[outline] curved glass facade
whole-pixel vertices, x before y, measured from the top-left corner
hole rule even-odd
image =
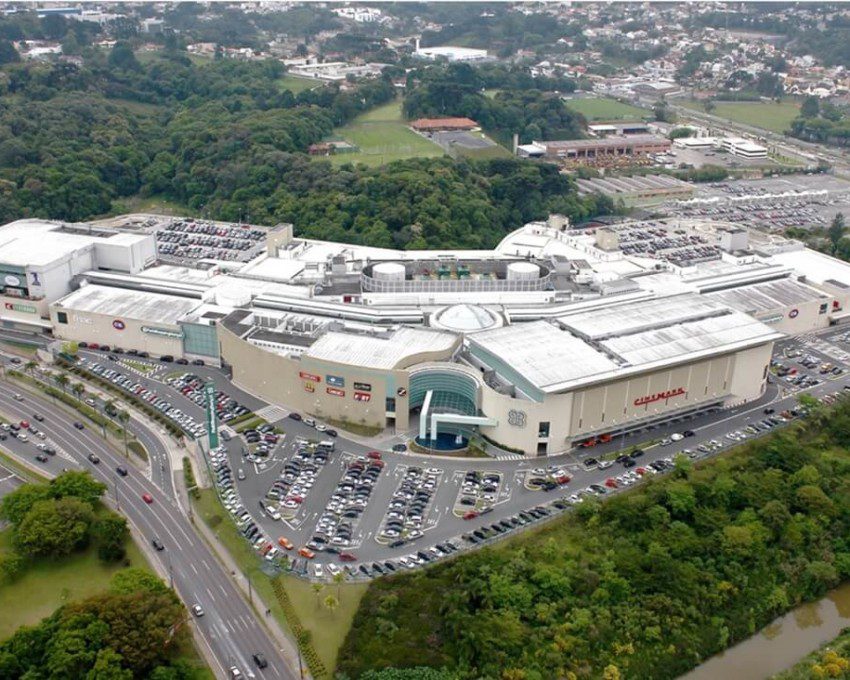
[[[478,386],[475,380],[471,377],[458,372],[433,370],[419,372],[411,375],[409,385],[409,405],[411,409],[421,406],[428,391],[433,391],[430,410],[434,411],[474,415],[478,414]]]

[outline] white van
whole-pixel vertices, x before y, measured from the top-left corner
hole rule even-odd
[[[304,417],[306,418],[303,418],[303,423],[311,427],[315,427],[316,425],[316,421],[312,418],[308,417]]]
[[[324,450],[332,453],[335,449],[335,444],[333,440],[323,440],[318,445],[318,450]]]

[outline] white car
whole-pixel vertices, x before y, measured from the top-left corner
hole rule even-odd
[[[315,564],[313,569],[314,573],[315,578],[323,578],[324,574],[324,570],[322,564],[318,563],[316,564]]]
[[[327,565],[327,569],[329,573],[333,576],[335,576],[340,573],[341,573],[341,569],[336,565],[331,563]]]
[[[677,442],[682,440],[683,438],[684,440],[684,435],[683,435],[679,433],[675,433],[670,436],[670,438],[673,442]]]

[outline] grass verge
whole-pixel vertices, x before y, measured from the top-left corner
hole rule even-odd
[[[297,619],[296,623],[309,633],[308,639],[302,648],[312,645],[324,668],[330,672],[334,669],[339,649],[350,626],[352,618],[367,587],[365,584],[345,584],[340,586],[338,598],[340,603],[337,609],[332,613],[323,607],[321,612],[317,611],[316,598],[309,583],[289,575],[277,577],[291,604],[291,611],[285,612],[285,602],[275,592],[274,579],[259,570],[264,563],[243,537],[227,512],[221,504],[214,489],[198,489],[198,497],[193,500],[196,514],[201,517],[238,565],[242,572],[250,577],[253,588],[271,610],[271,615],[298,638],[293,621],[293,614]],[[322,597],[332,594],[337,598],[337,586],[328,584]],[[322,677],[313,670],[314,677]],[[310,597],[305,598],[305,588]],[[306,660],[308,654],[305,649],[304,654]]]
[[[106,590],[110,579],[115,572],[128,566],[141,567],[148,566],[138,546],[130,540],[127,545],[127,560],[114,564],[106,564],[98,558],[96,548],[92,547],[68,557],[57,560],[34,560],[28,564],[23,574],[7,584],[0,584],[0,640],[9,637],[19,626],[33,624],[52,613],[55,609],[69,601],[85,598]],[[0,532],[0,555],[11,551],[11,528]]]

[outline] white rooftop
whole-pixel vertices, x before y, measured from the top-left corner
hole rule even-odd
[[[664,364],[678,360],[692,360],[727,351],[731,351],[778,339],[783,336],[764,324],[743,313],[735,312],[605,340],[599,344],[624,360],[631,366],[647,369],[654,364]]]
[[[200,300],[148,292],[109,287],[92,284],[84,286],[54,303],[54,306],[65,309],[106,315],[172,325],[201,304]]]
[[[590,314],[586,312],[559,317],[559,322],[573,332],[590,340],[598,340],[662,327],[724,313],[726,308],[714,301],[697,295],[681,295],[640,302],[636,304],[618,305],[603,309],[597,310]]]
[[[368,368],[385,369],[403,368],[409,365],[406,360],[412,360],[417,355],[425,353],[450,351],[459,340],[454,334],[437,331],[403,327],[388,336],[365,335],[337,332],[330,332],[323,335],[305,352],[305,356],[328,361],[357,365]]]
[[[573,383],[616,369],[616,364],[603,354],[573,335],[545,321],[538,321],[508,326],[475,334],[469,338],[474,353],[475,345],[499,360],[537,388],[545,392],[555,392]]]
[[[828,297],[824,294],[790,279],[778,280],[709,293],[705,297],[718,301],[735,309],[747,313],[755,313],[771,311],[783,307],[787,307]]]
[[[850,263],[845,262],[816,251],[807,248],[784,252],[772,253],[772,259],[792,268],[799,273],[805,275],[807,279],[817,284],[821,284],[828,280],[834,280],[850,286]]]
[[[118,233],[101,235],[96,233],[88,234],[82,231],[76,232],[61,231],[63,223],[55,221],[36,219],[22,219],[0,227],[0,263],[21,267],[33,267],[44,266],[84,250],[97,243],[126,246],[148,238],[143,234]]]

